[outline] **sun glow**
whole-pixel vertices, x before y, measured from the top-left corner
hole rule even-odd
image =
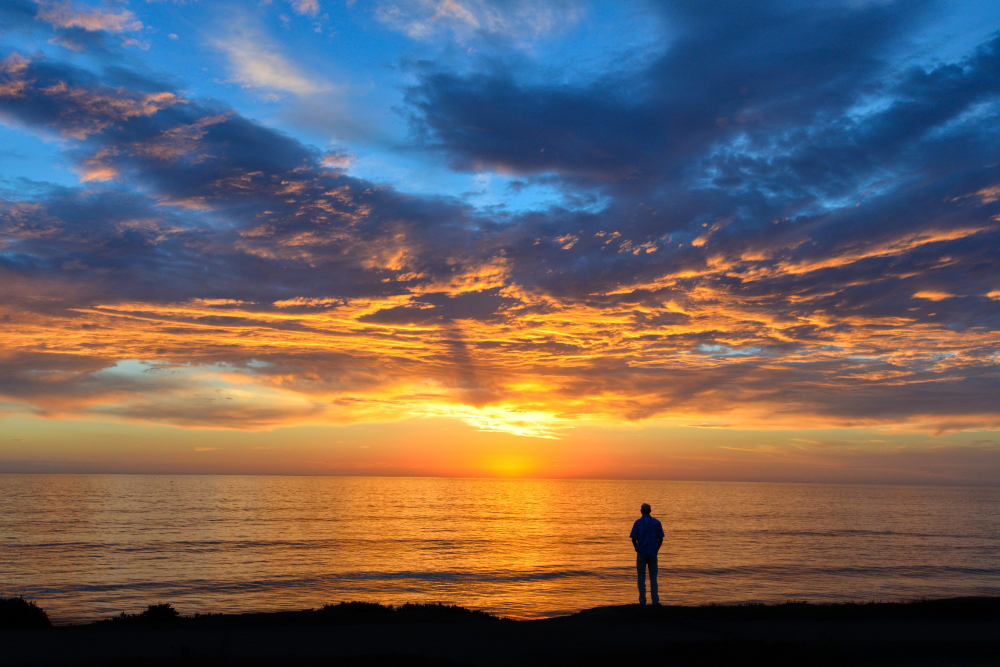
[[[518,436],[551,439],[557,439],[561,429],[569,428],[569,419],[559,417],[554,412],[520,409],[514,405],[505,405],[476,407],[465,405],[442,404],[419,408],[418,413],[428,416],[447,417],[457,419],[479,430],[506,433]]]
[[[501,456],[487,459],[482,465],[483,471],[487,474],[502,477],[523,477],[528,476],[539,469],[538,464],[528,457],[522,456]]]

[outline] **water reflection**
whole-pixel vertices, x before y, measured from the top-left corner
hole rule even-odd
[[[5,555],[0,564],[3,595],[22,594],[35,599],[59,622],[98,618],[168,600],[183,612],[306,608],[343,600],[455,603],[518,617],[552,615],[598,605],[632,603],[634,595],[634,554],[627,534],[643,500],[651,503],[667,534],[660,556],[660,595],[664,604],[789,599],[830,600],[1000,594],[1000,573],[995,558],[1000,542],[1000,489],[673,482],[426,479],[309,477],[0,475],[0,525]]]

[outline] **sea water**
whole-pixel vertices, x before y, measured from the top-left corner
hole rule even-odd
[[[328,603],[357,600],[394,604],[424,602],[455,604],[517,618],[553,616],[589,607],[636,602],[634,553],[628,535],[641,503],[649,502],[667,534],[658,560],[661,602],[683,604],[797,600],[820,601],[889,600],[1000,594],[1000,488],[638,481],[329,477],[92,475],[0,475],[0,596],[22,595],[39,603],[56,623],[81,622],[144,609],[148,604],[168,602],[183,614],[315,608]]]

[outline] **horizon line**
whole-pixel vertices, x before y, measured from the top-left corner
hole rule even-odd
[[[350,474],[288,473],[195,472],[79,471],[0,471],[0,475],[116,475],[125,476],[198,477],[220,476],[233,477],[327,477],[352,478],[433,479],[499,481],[531,481],[654,482],[739,484],[814,485],[827,485],[915,487],[938,487],[994,489],[1000,488],[1000,482],[992,485],[963,483],[959,481],[914,483],[910,482],[883,482],[798,480],[794,481],[784,480],[780,481],[757,479],[742,480],[726,479],[631,478],[627,477],[596,478],[592,477],[546,477],[524,476],[489,476],[388,474],[374,475]]]

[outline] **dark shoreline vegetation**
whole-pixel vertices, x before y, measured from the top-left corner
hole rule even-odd
[[[863,664],[1000,665],[1000,598],[969,597],[917,601],[816,604],[795,601],[771,604],[640,607],[636,605],[599,607],[560,617],[534,620],[513,620],[457,606],[434,604],[385,605],[367,602],[345,602],[299,611],[180,615],[169,603],[153,604],[141,613],[125,614],[85,624],[53,627],[41,606],[21,598],[0,599],[0,640],[5,641],[5,664],[179,664],[385,664],[426,665],[501,664],[532,658],[557,664],[614,664],[622,660],[670,658],[672,664],[712,664],[724,661],[766,660],[772,664]]]

